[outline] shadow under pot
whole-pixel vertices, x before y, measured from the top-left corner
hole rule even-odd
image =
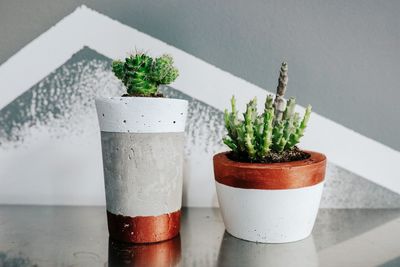
[[[119,241],[135,243],[146,243],[157,242],[173,238],[180,232],[180,215],[182,195],[183,154],[184,142],[184,134],[188,103],[184,100],[163,98],[137,97],[115,97],[109,98],[95,99],[101,133],[101,138],[103,161],[108,227],[110,236]]]
[[[326,166],[326,157],[322,154],[310,151],[305,151],[311,156],[304,160],[281,163],[266,164],[262,163],[247,163],[234,161],[229,158],[229,152],[221,153],[214,156],[214,170],[217,194],[223,219],[227,232],[236,237],[246,240],[265,243],[283,243],[297,241],[308,237],[312,231],[318,211],[323,188]]]

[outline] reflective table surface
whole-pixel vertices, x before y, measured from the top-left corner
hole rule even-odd
[[[105,207],[4,206],[0,206],[0,267],[63,266],[85,267],[98,266],[258,266],[336,266],[380,266],[385,267],[400,266],[400,209],[378,209],[374,210],[360,209],[321,209],[312,235],[307,239],[297,242],[277,245],[252,243],[234,238],[225,232],[221,216],[218,209],[204,208],[189,208],[183,210],[182,227],[180,236],[168,241],[150,245],[128,245],[109,240],[107,229]]]

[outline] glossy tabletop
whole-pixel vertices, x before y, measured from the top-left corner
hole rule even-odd
[[[237,239],[225,232],[221,216],[218,209],[204,208],[191,208],[183,210],[181,235],[172,240],[151,245],[130,245],[118,243],[109,239],[107,231],[105,207],[4,206],[0,206],[0,267],[39,266],[51,267],[64,266],[157,266],[286,266],[380,266],[385,267],[400,266],[400,209],[383,210],[350,209],[346,210],[324,209],[320,210],[312,236],[299,242],[275,245],[253,243]]]

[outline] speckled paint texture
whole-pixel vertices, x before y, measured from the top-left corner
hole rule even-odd
[[[99,96],[118,95],[123,94],[123,88],[118,81],[114,79],[113,74],[110,70],[110,60],[88,48],[84,48],[67,62],[4,108],[0,110],[0,149],[14,148],[22,146],[27,147],[36,137],[34,133],[37,130],[44,130],[49,132],[50,137],[55,139],[66,138],[72,135],[78,136],[95,133],[97,125],[97,119],[94,107],[94,98]]]

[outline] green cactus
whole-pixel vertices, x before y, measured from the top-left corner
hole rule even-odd
[[[173,61],[172,57],[168,55],[164,55],[155,59],[143,53],[137,53],[126,58],[124,62],[120,60],[116,60],[112,62],[112,69],[117,78],[120,79],[127,89],[127,94],[133,96],[133,95],[142,96],[156,96],[158,93],[158,86],[162,84],[168,84],[174,81],[179,76],[178,70],[173,65]]]
[[[255,144],[256,146],[254,130],[257,126],[256,125],[256,114],[257,116],[256,107],[256,98],[252,99],[247,105],[247,108],[245,114],[244,112],[245,133],[245,146],[247,150],[248,155],[251,160],[255,160],[256,156]]]
[[[291,98],[286,102],[283,97],[286,89],[287,79],[287,65],[283,62],[277,93],[279,96],[268,95],[266,99],[263,114],[257,115],[257,99],[255,98],[247,104],[246,111],[243,115],[243,119],[238,119],[238,112],[236,108],[236,102],[233,96],[231,100],[232,112],[225,110],[224,115],[225,126],[229,134],[222,140],[232,151],[235,158],[253,162],[267,162],[269,157],[276,156],[290,151],[297,150],[296,146],[304,134],[311,112],[311,106],[308,106],[301,122],[299,113],[295,112],[295,107],[296,103],[295,98]],[[285,102],[285,108],[276,113],[277,102]],[[282,76],[282,69],[284,73]]]
[[[289,138],[288,142],[285,147],[286,149],[290,149],[294,147],[295,145],[299,143],[301,137],[303,137],[305,129],[306,129],[311,113],[311,110],[312,108],[310,104],[306,109],[305,114],[302,121],[301,122],[299,126],[297,121],[297,125],[294,126],[295,131],[291,133]]]
[[[270,148],[272,144],[273,123],[274,115],[274,110],[272,102],[273,102],[273,97],[269,94],[265,102],[265,107],[263,117],[262,128],[263,126],[263,132],[262,137],[260,141],[261,147],[258,154],[259,157],[263,158],[267,156],[270,150]]]
[[[172,82],[178,77],[179,73],[177,69],[173,65],[173,58],[169,55],[163,55],[155,60],[151,71],[151,75],[152,79],[160,84],[168,84]]]

